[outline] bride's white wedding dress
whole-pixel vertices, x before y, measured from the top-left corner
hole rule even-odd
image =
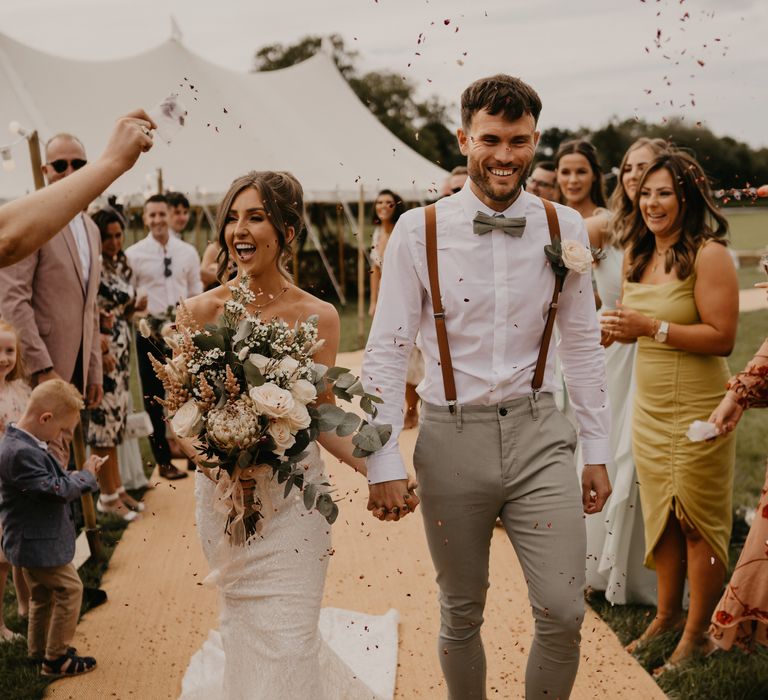
[[[198,472],[196,485],[198,533],[220,594],[220,632],[211,632],[204,645],[192,658],[182,683],[182,700],[379,700],[393,698],[397,650],[397,613],[393,610],[381,617],[333,609],[320,610],[331,545],[330,526],[317,511],[307,511],[296,488],[284,500],[282,484],[265,479],[261,486],[266,517],[261,532],[242,548],[230,545],[224,532],[226,515],[214,509],[214,483]],[[323,467],[317,444],[311,444],[304,466],[310,479],[320,477]]]

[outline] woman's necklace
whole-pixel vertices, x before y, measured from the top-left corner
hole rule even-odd
[[[253,303],[249,305],[257,309],[262,309],[271,304],[281,297],[284,293],[288,291],[289,287],[286,287],[281,289],[279,293],[273,296],[267,301],[262,304]]]
[[[655,256],[654,263],[651,269],[652,273],[655,273],[662,259],[666,256],[667,250],[663,251],[659,251],[656,247],[655,252]]]

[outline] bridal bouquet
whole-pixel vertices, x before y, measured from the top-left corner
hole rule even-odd
[[[234,544],[243,544],[259,530],[264,496],[258,488],[258,476],[271,467],[271,477],[284,484],[284,498],[295,488],[303,492],[303,503],[308,510],[315,508],[332,524],[339,510],[329,491],[329,483],[308,480],[299,462],[305,457],[305,450],[322,432],[334,430],[340,436],[352,435],[355,456],[364,457],[379,449],[391,435],[391,426],[374,426],[353,413],[328,403],[313,405],[317,395],[331,388],[336,397],[349,402],[359,396],[361,410],[374,417],[379,397],[365,393],[358,378],[342,367],[327,368],[311,359],[324,342],[318,340],[317,316],[292,328],[282,320],[265,321],[245,309],[255,298],[245,278],[230,287],[232,299],[227,301],[218,323],[199,327],[183,305],[179,307],[177,332],[165,339],[175,352],[173,358],[162,364],[150,355],[156,373],[162,381],[166,394],[165,403],[176,435],[192,439],[201,457],[199,464],[214,471],[217,481],[217,501],[228,514],[226,530]]]

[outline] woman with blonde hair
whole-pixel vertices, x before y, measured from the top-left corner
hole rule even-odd
[[[607,380],[612,419],[611,446],[614,458],[608,470],[614,490],[603,514],[586,517],[587,543],[587,585],[594,590],[604,591],[607,600],[614,604],[638,603],[652,605],[656,603],[655,576],[643,566],[645,546],[642,527],[642,517],[635,465],[631,446],[633,378],[636,345],[632,343],[614,343],[605,349]],[[600,217],[605,226],[588,228],[591,246],[602,249],[602,256],[595,263],[593,274],[598,294],[602,302],[601,311],[615,310],[621,296],[622,280],[622,264],[630,219],[640,177],[652,159],[670,147],[668,143],[660,139],[641,138],[633,143],[622,158],[617,185],[611,197],[611,218]]]
[[[731,525],[731,501],[735,446],[732,434],[712,442],[691,442],[685,434],[694,420],[706,421],[722,398],[729,373],[725,357],[733,350],[738,316],[738,283],[733,261],[727,249],[728,222],[714,204],[709,183],[698,161],[683,152],[666,152],[654,159],[642,174],[626,240],[623,297],[617,309],[604,312],[601,322],[608,342],[637,342],[632,444],[637,469],[645,532],[646,566],[657,569],[658,601],[656,617],[630,650],[663,632],[684,628],[679,643],[659,673],[707,650],[707,626],[723,587]],[[690,604],[686,620],[683,615],[683,595],[686,578],[690,589]]]

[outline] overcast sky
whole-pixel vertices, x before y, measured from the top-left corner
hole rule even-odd
[[[538,90],[544,103],[541,127],[599,126],[612,116],[656,120],[675,114],[756,146],[768,146],[768,92],[765,88],[768,59],[768,2],[760,0],[468,0],[215,0],[0,0],[0,30],[15,39],[45,51],[67,57],[98,60],[131,55],[163,42],[170,34],[170,15],[175,16],[187,47],[211,61],[241,72],[249,69],[254,51],[267,43],[290,43],[308,34],[340,33],[350,47],[360,51],[362,69],[391,69],[414,81],[421,97],[434,93],[456,105],[462,89],[475,78],[502,71],[520,76]]]

